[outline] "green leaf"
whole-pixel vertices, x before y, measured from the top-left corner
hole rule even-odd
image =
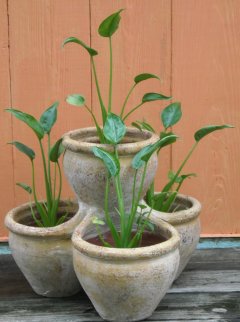
[[[51,148],[50,150],[49,157],[52,162],[57,162],[62,153],[63,153],[64,149],[62,145],[62,138],[60,138]]]
[[[32,188],[28,185],[24,183],[19,182],[17,183],[16,184],[16,185],[22,188],[27,192],[30,194],[32,194]]]
[[[40,140],[44,137],[44,130],[41,125],[33,116],[15,109],[10,108],[5,110],[13,115],[18,119],[22,121],[28,125],[35,133]]]
[[[209,134],[217,130],[220,130],[226,128],[234,128],[234,126],[225,124],[223,125],[211,125],[204,127],[197,131],[194,135],[195,140],[198,142],[204,137]]]
[[[66,39],[65,39],[62,45],[63,47],[68,43],[76,43],[83,47],[83,48],[87,50],[90,55],[90,56],[94,56],[98,54],[98,52],[94,49],[88,46],[83,42],[77,38],[75,37],[70,37]]]
[[[157,76],[153,74],[145,73],[143,73],[138,75],[134,78],[134,82],[137,84],[145,80],[154,78],[159,80],[161,79]]]
[[[14,142],[10,142],[7,144],[11,144],[15,146],[19,151],[23,153],[29,157],[31,161],[35,158],[35,152],[30,148],[24,144],[20,142],[16,141],[12,141]]]
[[[142,127],[140,126],[141,125],[136,122],[132,122],[131,125],[141,131],[142,131]]]
[[[173,132],[166,132],[168,133],[164,132],[161,132],[160,135],[160,139],[163,139],[170,136],[175,135]],[[177,136],[175,136],[175,140],[173,137],[172,139],[172,143],[176,142],[177,138]],[[166,142],[166,144],[164,144],[160,147],[162,148],[170,143]]]
[[[119,161],[113,154],[109,153],[103,149],[97,147],[93,147],[92,152],[93,150],[94,155],[102,160],[108,171],[110,175],[110,176],[114,177],[119,174],[120,169],[120,165]]]
[[[124,123],[120,117],[119,116],[112,113],[109,113],[106,120],[103,130],[103,133],[105,137],[110,143],[115,144],[119,143],[123,138],[126,132],[126,127]]]
[[[159,100],[169,100],[173,97],[170,96],[170,97],[163,95],[159,93],[147,93],[143,96],[142,100],[142,104],[143,103]]]
[[[46,110],[44,112],[41,116],[40,119],[40,123],[42,127],[43,128],[45,133],[49,134],[51,131],[51,130],[57,119],[57,108],[59,104],[59,102],[56,102]]]
[[[137,121],[142,127],[144,129],[153,133],[155,133],[155,131],[152,126],[148,123],[144,121]]]
[[[84,105],[85,103],[85,98],[80,94],[70,94],[72,95],[68,95],[66,99],[66,102],[70,104],[75,106],[79,106],[79,107]]]
[[[146,162],[148,162],[153,153],[160,148],[167,145],[171,144],[175,142],[177,137],[176,135],[170,135],[162,139],[160,139],[155,143],[147,146],[140,150],[134,157],[132,161],[132,166],[134,169],[138,169],[142,167],[145,163]]]
[[[125,9],[120,9],[120,10],[114,13],[105,19],[100,25],[98,29],[98,33],[103,37],[110,37],[115,33],[118,28],[121,18],[120,13]]]
[[[105,222],[97,217],[93,217],[92,219],[92,223],[98,225],[105,225]]]
[[[176,174],[171,170],[169,170],[168,175],[168,179],[170,180],[174,179],[174,178]],[[177,183],[181,183],[181,181],[180,177],[176,177],[174,181]]]
[[[181,108],[181,104],[180,102],[176,102],[169,105],[162,111],[161,116],[162,121],[163,125],[165,128],[166,129],[175,124],[180,120],[182,115]]]

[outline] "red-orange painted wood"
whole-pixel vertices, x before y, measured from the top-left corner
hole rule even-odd
[[[14,186],[16,181],[30,182],[31,176],[26,158],[5,144],[13,139],[21,141],[35,149],[38,155],[37,142],[31,132],[26,126],[1,111],[11,105],[39,117],[43,110],[56,100],[60,100],[59,120],[53,134],[54,140],[68,130],[93,124],[87,112],[67,105],[63,100],[69,93],[82,93],[99,117],[100,110],[97,100],[95,86],[91,79],[89,56],[75,44],[70,44],[62,50],[61,43],[67,36],[76,36],[99,51],[96,62],[101,87],[106,105],[108,97],[109,61],[108,40],[99,36],[97,30],[100,22],[108,15],[121,8],[125,8],[119,30],[113,37],[113,59],[114,63],[113,86],[113,111],[119,112],[125,96],[133,81],[134,76],[142,72],[148,72],[160,75],[162,81],[150,80],[139,85],[129,101],[128,108],[137,104],[141,99],[144,93],[152,91],[173,95],[175,100],[182,101],[183,119],[175,129],[182,138],[173,148],[173,155],[168,148],[161,154],[156,186],[159,190],[166,181],[166,174],[171,164],[176,168],[192,144],[194,131],[203,125],[211,123],[233,123],[237,129],[216,133],[203,140],[184,171],[198,172],[198,177],[188,181],[182,191],[195,196],[202,201],[204,208],[202,215],[202,234],[207,235],[240,235],[240,222],[237,210],[238,203],[240,171],[238,142],[240,137],[239,129],[240,117],[238,105],[240,101],[239,85],[240,81],[240,27],[240,4],[238,0],[216,0],[202,1],[180,0],[107,0],[0,0],[0,52],[1,60],[0,75],[1,93],[0,97],[1,113],[0,124],[2,152],[0,159],[0,184],[1,190],[0,237],[6,236],[6,232],[3,228],[3,219],[6,211],[15,205],[27,201],[27,195],[19,188]],[[144,118],[160,131],[159,111],[167,104],[155,102],[145,106],[129,119],[128,125],[134,120]],[[39,167],[37,174],[39,186],[39,194],[43,195],[43,177]],[[72,194],[65,180],[63,196],[68,197]]]
[[[172,50],[173,64],[172,84],[174,97],[182,102],[183,114],[181,125],[177,126],[176,131],[182,136],[182,142],[174,146],[173,163],[175,169],[186,154],[193,141],[193,134],[195,130],[206,124],[218,124],[227,123],[234,124],[236,128],[212,134],[203,140],[185,169],[186,172],[197,172],[198,177],[188,181],[183,191],[197,197],[203,203],[203,211],[201,216],[202,226],[202,233],[214,235],[225,234],[240,234],[240,221],[238,209],[240,190],[240,151],[239,147],[240,133],[239,127],[240,123],[239,103],[240,99],[239,85],[240,81],[240,30],[239,26],[240,16],[240,2],[236,0],[185,1],[174,0],[172,13],[173,21],[173,46]]]
[[[12,149],[11,145],[7,146],[7,142],[12,141],[12,124],[11,117],[3,109],[11,105],[10,80],[9,57],[8,34],[8,21],[7,4],[7,0],[0,0],[0,55],[1,59],[0,68],[0,127],[1,134],[0,147],[0,180],[1,202],[0,227],[0,238],[5,237],[7,232],[4,227],[3,222],[4,214],[10,209],[14,206],[14,191],[13,168]]]

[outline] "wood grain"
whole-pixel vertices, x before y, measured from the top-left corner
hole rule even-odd
[[[240,177],[240,151],[239,146],[240,132],[239,128],[240,120],[239,106],[240,96],[239,86],[240,78],[240,31],[239,27],[240,11],[240,4],[238,0],[183,1],[173,0],[172,17],[173,44],[172,51],[173,64],[172,79],[173,96],[182,102],[183,118],[180,125],[175,128],[180,135],[183,141],[174,147],[173,161],[174,169],[176,169],[194,141],[193,135],[196,130],[207,124],[220,124],[227,123],[235,125],[236,129],[226,130],[213,134],[203,140],[199,145],[197,150],[183,172],[196,172],[199,177],[189,180],[182,191],[199,199],[203,205],[203,211],[201,216],[202,224],[202,233],[207,234],[240,234],[240,223],[238,209],[240,189],[239,183]]]
[[[12,121],[11,116],[3,110],[11,105],[10,80],[9,55],[8,23],[8,15],[7,0],[0,0],[0,55],[1,59],[0,70],[0,117],[0,129],[1,133],[0,148],[1,153],[0,160],[0,184],[1,198],[0,231],[0,237],[5,237],[8,231],[4,228],[3,221],[6,212],[14,206],[14,190],[13,167],[12,149],[11,145],[7,146],[7,142],[12,141]]]
[[[57,100],[61,102],[58,113],[58,123],[54,129],[53,136],[53,142],[67,131],[84,126],[91,125],[91,120],[85,112],[70,106],[64,102],[67,93],[84,92],[86,96],[91,97],[89,60],[88,56],[82,54],[79,46],[70,44],[63,49],[61,45],[65,38],[71,36],[78,36],[88,43],[89,39],[89,5],[87,0],[55,0],[51,1],[45,0],[25,0],[21,1],[13,0],[9,3],[12,85],[12,106],[33,114],[38,118],[44,110]],[[29,128],[17,120],[13,121],[13,137],[36,149],[38,158],[37,163],[38,195],[44,197],[42,166],[37,141]],[[28,160],[17,151],[14,151],[14,168],[16,181],[30,183],[31,177]],[[19,204],[27,200],[26,193],[16,186],[16,203]],[[68,197],[72,194],[66,181],[64,181],[63,197]]]
[[[190,262],[183,273],[163,299],[151,317],[145,320],[149,322],[158,321],[167,321],[172,322],[187,321],[191,322],[204,321],[230,321],[237,322],[240,318],[239,288],[235,290],[236,275],[240,267],[236,265],[236,261],[239,257],[239,249],[217,250],[196,250]],[[40,297],[33,292],[22,274],[17,267],[11,255],[0,255],[0,283],[1,287],[0,298],[0,322],[29,322],[55,321],[64,322],[94,322],[103,321],[97,314],[91,303],[83,291],[73,297],[61,299]],[[219,278],[220,270],[215,270],[225,262],[229,263],[223,267],[221,272],[223,280]],[[202,276],[200,280],[197,277]]]
[[[171,5],[170,1],[152,0],[150,5],[148,0],[127,0],[107,1],[95,0],[91,2],[91,43],[94,48],[99,51],[99,56],[96,56],[96,65],[97,67],[105,104],[107,105],[108,101],[109,71],[109,48],[108,39],[100,36],[97,31],[100,23],[109,15],[117,11],[122,8],[126,8],[121,14],[122,19],[118,30],[112,37],[113,51],[113,110],[116,114],[120,112],[123,102],[130,88],[133,84],[133,80],[136,75],[145,72],[156,74],[161,77],[161,83],[157,80],[149,80],[138,85],[130,98],[126,111],[140,103],[143,95],[148,92],[159,92],[170,96],[171,56]],[[167,103],[152,102],[144,106],[140,109],[128,119],[127,124],[131,124],[132,121],[145,119],[150,122],[157,131],[160,132],[160,123],[159,112]],[[170,165],[170,151],[167,147],[164,153],[160,157],[160,165],[156,178],[156,189],[162,187],[166,180],[166,173],[169,169]],[[93,83],[93,105],[100,118],[100,107],[99,109],[95,88]]]

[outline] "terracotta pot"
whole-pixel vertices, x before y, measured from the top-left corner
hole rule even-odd
[[[179,264],[179,237],[177,231],[167,223],[158,221],[155,233],[165,237],[167,240],[161,243],[150,246],[130,249],[108,248],[92,244],[87,241],[92,235],[95,228],[91,222],[91,217],[87,216],[76,229],[72,238],[74,248],[73,252],[74,268],[78,278],[83,288],[89,297],[95,308],[102,318],[109,321],[138,321],[151,316],[154,311],[174,280]]]
[[[179,210],[172,212],[167,213],[158,211],[153,209],[151,213],[151,217],[155,220],[163,220],[168,223],[175,227],[178,232],[180,236],[180,265],[176,277],[177,279],[187,264],[199,241],[200,235],[200,221],[199,217],[201,209],[201,205],[197,199],[193,198],[185,195],[179,194],[176,199],[172,209],[174,209],[179,206]],[[144,201],[142,202],[146,205]]]
[[[70,296],[78,292],[81,288],[74,271],[72,260],[72,249],[71,236],[73,231],[82,219],[80,214],[77,210],[77,203],[72,203],[60,201],[60,212],[73,214],[72,218],[66,222],[55,227],[41,228],[26,225],[25,223],[32,219],[31,212],[28,204],[24,204],[11,210],[7,215],[4,223],[9,230],[9,245],[14,259],[22,272],[35,292],[40,295],[48,297],[61,297]],[[34,204],[32,209],[35,209]]]
[[[63,144],[66,149],[63,162],[64,167],[64,171],[68,180],[78,199],[79,205],[79,209],[85,210],[90,207],[95,208],[98,214],[103,213],[103,208],[107,171],[102,161],[95,157],[91,150],[95,146],[103,148],[108,151],[112,151],[112,146],[105,144],[99,144],[97,133],[95,128],[84,128],[79,130],[71,131],[63,136]],[[121,180],[123,188],[123,194],[125,203],[126,211],[130,209],[132,197],[132,190],[134,170],[131,166],[131,162],[135,154],[144,147],[155,142],[160,138],[156,135],[147,131],[140,131],[134,128],[128,128],[124,141],[118,147],[118,152],[120,157],[121,169]],[[156,173],[158,163],[156,154],[154,154],[148,164],[147,173],[142,196],[144,196]],[[117,199],[113,181],[110,188],[109,203],[109,210],[112,214],[117,204]],[[138,174],[136,187],[138,187],[140,182],[141,176],[143,169],[140,169]]]

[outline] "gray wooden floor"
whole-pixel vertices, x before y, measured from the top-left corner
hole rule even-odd
[[[174,284],[169,292],[162,301],[152,316],[145,321],[175,321],[227,321],[240,322],[240,248],[233,249],[214,249],[196,250],[189,264],[181,276]],[[38,296],[33,292],[12,259],[11,255],[0,255],[0,322],[65,322],[93,322],[102,321],[95,311],[86,295],[83,292],[74,297],[61,299],[51,299]]]

